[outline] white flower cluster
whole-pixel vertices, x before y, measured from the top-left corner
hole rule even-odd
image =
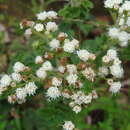
[[[104,3],[106,8],[115,9],[116,9],[116,10],[118,14],[118,15],[115,22],[119,25],[117,29],[117,25],[116,27],[109,28],[109,30],[108,34],[111,38],[116,39],[120,40],[119,41],[119,45],[122,47],[123,47],[127,46],[130,39],[130,34],[126,31],[127,29],[130,25],[130,1],[126,0],[125,1],[121,0],[106,0]]]
[[[69,106],[73,108],[72,109],[76,114],[80,112],[82,108],[81,106],[84,104],[85,105],[86,103],[86,105],[90,103],[91,103],[92,99],[96,99],[98,97],[96,91],[92,91],[92,93],[90,93],[87,95],[82,92],[83,91],[79,91],[77,92],[70,96],[70,97],[72,101],[72,102],[69,103]]]
[[[56,39],[53,39],[49,44],[51,48],[51,49],[55,49],[59,48],[60,44],[60,41]]]
[[[37,23],[34,27],[34,29],[38,32],[39,32],[43,31],[44,27],[44,25],[40,23]]]
[[[21,76],[20,72],[23,72],[27,70],[28,68],[28,67],[24,65],[24,64],[20,62],[16,62],[13,67],[14,72],[11,74],[11,75],[13,82],[17,82],[18,83],[22,81],[23,79],[22,74]]]
[[[47,71],[52,71],[53,69],[52,65],[50,61],[45,61],[42,65],[36,72],[37,77],[42,78],[40,79],[45,79],[47,75]]]
[[[55,87],[61,86],[62,82],[62,80],[57,78],[58,77],[53,77],[52,81],[52,85],[57,86]]]
[[[67,72],[71,74],[77,73],[77,69],[76,65],[72,64],[69,64],[65,67],[67,68]]]
[[[130,11],[130,1],[126,0],[125,0],[123,4],[120,6],[119,11],[121,13],[124,11]]]
[[[54,22],[48,22],[46,25],[46,33],[53,32],[57,31],[58,29],[58,25]]]
[[[91,101],[93,98],[97,98],[97,95],[95,91],[94,91],[88,95],[85,95],[83,92],[79,91],[72,94],[64,89],[62,85],[62,83],[65,84],[67,80],[67,86],[68,88],[70,84],[71,87],[77,88],[81,88],[83,85],[78,76],[78,70],[76,65],[74,64],[68,64],[65,66],[58,66],[58,69],[52,67],[51,62],[47,61],[45,61],[40,68],[36,71],[36,76],[37,74],[38,78],[45,79],[47,76],[47,71],[50,71],[56,73],[63,73],[61,74],[65,76],[59,77],[52,77],[52,80],[50,80],[50,84],[49,85],[46,93],[46,97],[50,100],[54,100],[62,96],[63,97],[69,99],[73,100],[72,101],[70,104],[70,107],[71,105],[73,111],[76,113],[80,112],[82,109],[81,105],[91,103]],[[92,81],[94,81],[95,75],[94,71],[90,68],[86,68],[83,72],[85,73],[84,75],[89,79]]]
[[[117,82],[112,82],[110,85],[109,91],[113,93],[116,93],[120,91],[121,87],[122,86],[120,82],[119,81]]]
[[[20,73],[21,72],[23,72],[27,67],[23,64],[20,62],[16,62],[13,67],[14,72],[10,75],[4,74],[6,75],[3,75],[0,81],[0,93],[1,93],[6,90],[9,86],[14,87],[16,83],[18,83],[22,81],[22,77]]]
[[[16,62],[13,67],[14,72],[15,72],[19,73],[17,72],[23,72],[26,68],[26,66],[22,63],[20,62]]]
[[[46,94],[49,99],[55,99],[61,96],[61,94],[60,90],[56,87],[52,87],[54,86],[50,87],[48,88],[50,89],[48,89]]]
[[[44,79],[44,87],[46,90],[46,96],[49,101],[55,100],[60,97],[64,99],[69,100],[69,105],[76,114],[80,113],[83,106],[87,106],[94,99],[99,98],[95,90],[87,94],[81,91],[81,88],[84,87],[83,81],[84,79],[83,77],[92,82],[94,82],[97,77],[105,77],[110,74],[113,76],[113,79],[108,79],[107,83],[110,85],[109,91],[113,93],[117,93],[121,88],[121,82],[116,80],[123,77],[124,71],[122,67],[121,62],[117,54],[116,49],[109,49],[106,55],[102,58],[103,66],[99,67],[99,72],[96,71],[96,69],[92,68],[92,61],[96,59],[96,55],[92,53],[85,49],[80,49],[80,42],[73,38],[70,40],[67,34],[63,32],[58,33],[58,25],[54,22],[49,20],[57,19],[57,13],[53,11],[49,11],[47,12],[45,11],[37,14],[38,23],[29,22],[29,28],[25,31],[25,35],[32,35],[33,31],[41,36],[40,34],[45,35],[47,40],[48,44],[45,44],[45,48],[49,48],[43,52],[43,56],[41,55],[36,56],[35,60],[35,64],[40,64],[40,67],[36,70],[34,75],[31,70],[32,69],[17,61],[13,67],[14,72],[10,75],[5,75],[1,77],[0,84],[0,93],[6,90],[9,86],[16,88],[14,93],[8,96],[8,103],[14,103],[16,102],[20,104],[26,102],[27,97],[35,94],[38,88],[35,83],[35,78],[36,81],[42,83]],[[125,32],[124,30],[113,27],[114,28],[110,28],[108,33],[110,37],[114,39],[118,39],[120,46],[126,46],[130,40],[129,33]],[[121,0],[105,0],[105,7],[109,8],[113,8],[117,9],[121,7],[125,10],[129,10],[129,7],[127,7],[126,3]],[[65,130],[72,130],[75,128],[74,124],[70,121],[65,121],[63,128]],[[73,55],[78,58],[79,63],[76,64],[75,65],[71,59]],[[26,74],[22,73],[22,72],[30,71]],[[51,35],[51,31],[54,35]]]
[[[107,65],[108,63],[108,66],[106,67],[102,66],[104,67],[99,68],[99,75],[104,76],[108,75],[109,73],[109,69],[110,71],[110,75],[111,73],[114,77],[114,78],[118,79],[123,77],[124,73],[124,71],[121,65],[121,61],[120,60],[117,56],[117,51],[114,49],[109,49],[107,52],[107,56],[106,54],[103,58],[103,62]],[[110,86],[110,90],[113,94],[114,93],[118,92],[121,87],[121,83],[119,82],[115,82],[111,81],[113,82],[109,83],[111,87]]]
[[[0,81],[0,86],[1,88],[5,88],[9,86],[10,85],[12,80],[10,76],[8,75],[3,75]]]
[[[11,74],[12,79],[17,82],[18,82],[22,81],[22,77],[20,73],[17,73],[15,72]]]
[[[42,12],[41,12],[36,15],[38,20],[45,21],[43,20],[50,19],[56,19],[57,17],[57,13],[54,11],[47,11],[49,12],[44,11]]]
[[[24,87],[20,88],[17,88],[15,94],[8,96],[8,101],[9,103],[13,103],[18,102],[20,104],[24,103],[26,100],[27,95],[32,96],[30,95],[34,95],[37,89],[37,87],[34,82],[31,82],[27,83]]]
[[[65,71],[65,67],[64,66],[60,66],[59,65],[58,70],[60,73],[64,73]]]
[[[9,86],[11,90],[11,87],[16,88],[16,89],[15,94],[13,94],[9,96],[8,97],[8,101],[9,103],[13,103],[18,102],[20,104],[25,102],[26,100],[27,95],[34,95],[36,91],[37,87],[34,82],[29,82],[26,84],[25,85],[24,80],[26,80],[22,77],[24,77],[21,73],[21,72],[28,71],[28,67],[24,65],[24,64],[20,62],[16,62],[13,67],[14,72],[10,75],[3,75],[0,81],[0,89],[1,93],[6,90],[7,90]],[[17,88],[18,87],[17,84],[19,85],[19,84],[22,80],[23,82],[23,83],[25,86],[26,87],[21,87]]]
[[[36,56],[35,60],[35,64],[39,64],[43,63],[43,59],[42,56]]]
[[[124,3],[123,2],[123,0],[105,0],[104,4],[105,8],[113,8],[118,9],[120,4]]]
[[[118,27],[117,29],[117,26],[115,27],[110,28],[108,33],[111,38],[117,39],[119,40],[119,44],[122,48],[123,47],[127,46],[130,39],[130,35],[126,30],[128,26],[129,28],[130,24],[130,1],[126,0],[125,1],[121,0],[106,0],[104,3],[106,8],[115,9],[116,9],[116,10],[118,14],[117,18],[116,16],[116,22],[115,20],[116,24],[120,25]]]
[[[110,37],[114,39],[118,39],[119,40],[119,44],[122,48],[123,47],[127,46],[130,39],[130,34],[125,31],[121,31],[120,29],[113,27],[115,28],[109,28],[109,32],[108,33]]]
[[[74,130],[75,126],[74,125],[71,121],[65,121],[64,126],[63,124],[63,129],[66,130]]]
[[[130,1],[126,0],[125,1],[121,0],[105,0],[104,4],[105,8],[115,9],[119,9],[119,12],[122,13],[124,11],[130,11]]]
[[[66,79],[69,85],[72,85],[76,88],[81,88],[83,84],[82,83],[79,79],[78,81],[78,75],[77,66],[73,64],[67,64],[65,68],[66,68],[67,74]]]
[[[103,58],[103,62],[108,64],[108,63],[112,62],[112,64],[113,65],[109,66],[110,70],[110,73],[116,78],[122,78],[124,73],[124,71],[121,65],[121,61],[120,60],[117,56],[117,51],[114,49],[109,49],[107,52],[107,56],[106,54]]]
[[[82,74],[89,80],[93,82],[96,75],[94,71],[91,67],[87,67],[83,72],[82,70]]]
[[[36,23],[32,21],[25,21],[22,23],[20,23],[21,30],[22,28],[23,30],[24,26],[26,27],[30,27],[26,29],[24,34],[25,34],[26,37],[28,37],[33,33],[32,29],[38,32],[45,32],[45,34],[49,34],[50,32],[54,32],[58,30],[58,26],[55,22],[51,21],[47,21],[50,20],[52,20],[57,18],[57,13],[54,11],[47,11],[49,12],[44,11],[39,13],[35,16],[37,16],[37,20],[41,20],[37,22],[39,23]],[[41,22],[42,20],[42,24]]]
[[[86,61],[90,59],[93,60],[95,60],[96,56],[95,55],[91,53],[86,50],[82,49],[84,50],[81,50],[77,51],[77,54],[79,58],[83,61]]]
[[[16,91],[16,101],[19,103],[20,100],[20,104],[25,102],[26,100],[27,95],[30,95],[28,96],[33,95],[34,95],[36,91],[37,87],[34,82],[30,82],[26,84],[25,87],[21,88],[17,88]]]
[[[98,75],[102,77],[107,76],[109,74],[109,70],[108,67],[104,66],[100,67],[99,66],[99,71]]]
[[[47,33],[52,32],[53,32],[57,31],[58,27],[56,23],[54,22],[48,22],[46,25],[46,29],[45,31],[44,29],[44,25],[40,23],[36,23],[34,27],[34,29],[38,32],[44,31],[43,30]]]
[[[77,74],[69,74],[66,78],[66,79],[70,85],[75,85],[76,82],[78,78]]]
[[[63,48],[65,52],[72,53],[76,50],[74,49],[77,49],[79,46],[79,41],[75,39],[74,38],[71,42],[69,39],[65,39]]]
[[[49,46],[50,46],[52,50],[60,48],[63,48],[64,51],[69,53],[73,53],[77,48],[78,50],[79,45],[79,41],[75,39],[71,40],[67,39],[64,40],[64,44],[62,47],[59,40],[55,39],[51,40],[53,41],[50,41]],[[67,37],[67,35],[66,33],[64,37]]]

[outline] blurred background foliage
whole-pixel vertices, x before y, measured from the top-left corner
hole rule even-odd
[[[38,37],[34,37],[29,39],[25,38],[21,29],[20,31],[19,23],[24,19],[35,20],[35,14],[41,11],[46,10],[54,10],[59,12],[60,17],[57,21],[60,25],[60,30],[67,32],[69,36],[73,36],[82,42],[82,46],[89,50],[93,52],[100,52],[107,42],[107,38],[105,33],[106,29],[105,24],[112,24],[113,22],[110,17],[108,12],[103,8],[103,0],[92,0],[92,2],[88,0],[0,0],[0,70],[1,74],[5,72],[12,72],[11,68],[13,63],[19,60],[23,62],[27,65],[34,65],[33,61],[34,61],[35,56],[42,52],[43,43]],[[61,99],[52,103],[45,102],[43,95],[39,94],[21,105],[10,105],[4,97],[0,99],[0,130],[62,130],[62,124],[64,120],[72,120],[76,126],[80,130],[130,130],[130,93],[129,84],[125,85],[120,94],[114,95],[107,93],[105,97],[101,94],[105,91],[103,90],[99,95],[99,99],[95,101],[80,113],[76,115],[67,105],[63,104]],[[129,79],[130,73],[130,67],[129,69],[130,61],[130,46],[122,50],[121,49],[120,57],[123,61],[123,64],[126,72],[125,76],[124,81]],[[100,54],[99,57],[96,62],[99,66],[101,64],[97,61],[101,58]],[[101,84],[106,90],[107,88],[102,82]],[[99,24],[103,25],[100,28]],[[88,87],[91,84],[87,83]]]

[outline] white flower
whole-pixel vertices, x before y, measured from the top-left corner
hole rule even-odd
[[[78,48],[79,46],[79,41],[75,39],[74,39],[70,42],[76,47],[74,48]]]
[[[27,94],[30,96],[30,95],[34,95],[37,89],[37,87],[34,82],[29,82],[29,83],[25,85],[25,89]]]
[[[81,111],[81,107],[77,105],[78,106],[74,106],[72,110],[77,114],[78,113]]]
[[[82,98],[83,99],[82,97],[85,96],[83,92],[82,91],[78,91],[78,92],[73,94],[71,97],[74,101],[75,104],[77,104],[81,105],[83,102]]]
[[[38,20],[44,20],[42,21],[46,20],[47,16],[47,12],[46,11],[42,11],[44,12],[41,12],[36,15]]]
[[[70,121],[65,121],[64,126],[63,124],[63,129],[66,130],[73,130],[75,128],[74,124]]]
[[[47,93],[47,97],[52,98],[50,99],[55,99],[61,96],[61,93],[57,87],[50,87],[47,91],[46,95]]]
[[[75,106],[75,102],[70,102],[69,105],[70,107],[74,107]]]
[[[74,86],[76,82],[78,78],[79,77],[75,74],[71,74],[67,76],[66,79],[71,86],[73,84]]]
[[[55,49],[59,48],[60,44],[59,40],[55,39],[53,39],[49,44],[52,49]]]
[[[111,78],[107,80],[107,82],[110,86],[113,82],[113,78],[112,80]]]
[[[69,99],[70,97],[70,95],[66,92],[62,92],[62,96],[65,98]]]
[[[108,68],[105,66],[103,66],[99,68],[99,75],[102,76],[107,76],[108,74]]]
[[[107,55],[110,59],[111,60],[115,59],[117,56],[117,51],[114,49],[110,49],[107,51]]]
[[[54,32],[58,30],[58,27],[56,23],[54,22],[48,22],[46,26],[46,29],[49,33],[50,31]]]
[[[115,9],[119,8],[119,4],[120,4],[124,1],[122,0],[105,0],[104,4],[105,8],[115,8]]]
[[[117,65],[121,64],[121,60],[117,57],[116,59],[115,57],[113,64],[116,64]]]
[[[96,55],[92,53],[90,53],[89,58],[89,59],[94,60],[96,59]]]
[[[77,54],[80,59],[84,61],[87,61],[89,59],[90,53],[86,50],[80,50],[76,52],[78,53]]]
[[[28,36],[32,34],[32,32],[30,28],[28,29],[26,29],[24,35],[26,36],[27,35]]]
[[[14,104],[16,101],[16,96],[15,95],[12,95],[8,96],[8,101],[10,104]]]
[[[70,73],[77,73],[77,70],[76,65],[72,64],[68,64],[67,67],[67,71]]]
[[[0,83],[2,87],[6,87],[9,86],[12,80],[10,76],[9,75],[6,75],[2,76],[2,77],[0,81]]]
[[[123,5],[122,6],[123,10],[130,11],[130,1],[125,1]]]
[[[60,66],[59,65],[58,70],[60,73],[64,73],[65,71],[65,67],[64,66]]]
[[[118,36],[119,41],[124,42],[128,42],[129,38],[129,36],[127,32],[123,31],[121,31]]]
[[[68,36],[66,33],[62,32],[61,31],[58,35],[58,39],[65,40],[66,36],[67,38]]]
[[[113,8],[114,4],[114,0],[106,0],[104,3],[105,8]]]
[[[25,65],[24,64],[20,62],[16,62],[13,67],[13,70],[16,72],[21,72],[25,70]]]
[[[52,81],[52,85],[58,87],[56,86],[60,86],[62,84],[62,80],[55,77],[53,77]]]
[[[119,91],[121,87],[121,83],[119,82],[113,82],[110,87],[109,90],[110,92],[115,93],[119,92]]]
[[[36,56],[35,61],[36,64],[39,64],[43,62],[43,60],[42,56]]]
[[[38,77],[42,79],[45,79],[47,75],[46,71],[41,67],[36,71],[37,78]]]
[[[56,19],[57,17],[57,13],[54,11],[48,11],[47,14],[48,19]]]
[[[23,81],[22,80],[22,76],[18,73],[15,72],[11,74],[12,79],[17,82]]]
[[[103,55],[102,61],[105,63],[109,63],[111,59],[110,58],[109,56],[105,55],[104,57]]]
[[[92,94],[87,95],[89,96],[83,96],[82,101],[83,103],[87,104],[91,103],[92,99]]]
[[[112,27],[114,28],[109,28],[108,35],[113,38],[118,38],[118,37],[120,30],[118,28]]]
[[[39,23],[37,23],[34,27],[34,29],[38,32],[39,32],[43,31],[44,27],[43,24]]]
[[[46,71],[51,71],[53,69],[52,65],[50,61],[46,61],[42,64],[42,68]]]
[[[128,41],[123,41],[118,44],[122,47],[126,47],[128,45]]]
[[[114,0],[115,4],[121,4],[123,1],[124,0]]]
[[[115,65],[117,64],[110,66],[110,68],[111,74],[117,78],[122,78],[124,73],[124,71],[122,67],[120,66],[122,65]]]
[[[71,97],[74,101],[75,103],[79,105],[83,104],[87,104],[91,103],[92,99],[92,94],[86,95],[81,91],[76,92],[78,93],[74,93]]]
[[[82,72],[83,75],[89,80],[93,82],[96,75],[92,68],[89,67],[87,68],[83,71]]]
[[[21,100],[25,99],[27,95],[25,88],[17,88],[16,91],[16,97]]]
[[[75,46],[76,45],[72,44],[72,42],[68,41],[69,42],[65,42],[63,48],[65,52],[72,53],[75,51]]]

